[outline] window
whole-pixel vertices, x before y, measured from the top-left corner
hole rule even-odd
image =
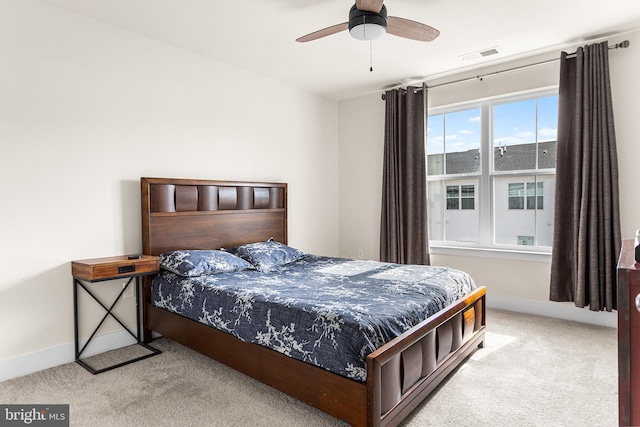
[[[556,91],[541,91],[537,93],[496,98],[450,107],[432,109],[428,118],[427,152],[429,219],[431,244],[462,246],[514,248],[528,246],[550,250],[552,236],[553,206],[555,183],[556,138],[558,97]]]
[[[508,192],[508,209],[543,209],[544,195],[544,182],[538,182],[534,183],[530,182],[525,183],[509,183]],[[525,196],[526,198],[526,204],[525,201]]]
[[[524,183],[508,183],[508,209],[524,209]]]
[[[535,183],[527,183],[527,209],[544,209],[544,182],[537,182]]]
[[[454,209],[455,210],[459,209],[459,186],[447,186],[447,209],[450,210]]]
[[[447,188],[447,209],[475,209],[475,185],[449,185]]]
[[[532,236],[518,236],[518,244],[521,245],[533,245],[534,243],[534,237]]]

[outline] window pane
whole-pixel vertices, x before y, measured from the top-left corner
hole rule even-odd
[[[447,209],[444,214],[444,237],[446,241],[463,242],[478,242],[478,232],[479,228],[477,211],[471,207],[471,209],[463,208],[472,202],[475,206],[475,189],[478,184],[478,180],[474,179],[465,179],[461,180],[447,180],[447,189],[452,188],[456,188],[457,194],[461,193],[457,189],[463,189],[468,194],[474,193],[474,197],[462,198],[463,209]],[[460,203],[460,198],[454,199]]]
[[[464,197],[474,197],[475,187],[472,185],[462,185],[461,188],[461,196]]]
[[[480,171],[480,109],[471,109],[452,113],[445,114],[445,144],[446,174],[474,173]]]
[[[458,198],[459,196],[459,189],[460,187],[456,185],[457,186],[447,186],[447,197],[450,198]]]
[[[461,185],[461,209],[475,209],[475,185]]]
[[[532,236],[518,236],[518,244],[521,245],[534,245],[534,237]]]
[[[429,181],[428,186],[429,227],[430,240],[436,240],[460,242],[469,242],[478,243],[478,210],[468,209],[459,209],[460,197],[445,197],[450,194],[459,196],[461,188],[466,188],[466,192],[474,196],[462,199],[462,204],[471,203],[475,204],[475,198],[478,179],[465,179],[463,180]],[[450,200],[453,205],[453,199],[458,204],[455,209],[447,209]]]
[[[544,208],[544,182],[540,181],[537,182],[536,191],[537,204],[536,208],[540,210]]]
[[[538,183],[531,182],[527,182],[527,209],[543,209],[544,192],[543,189],[543,182],[536,182]]]
[[[536,168],[536,99],[530,99],[521,101],[495,105],[493,109],[493,149],[494,171],[528,170]]]
[[[508,209],[524,209],[524,183],[509,183],[508,188]]]
[[[556,165],[556,148],[557,146],[556,141],[550,141],[538,143],[538,149],[539,169],[555,169]]]
[[[461,208],[464,209],[469,209],[471,210],[475,208],[475,200],[472,198],[462,198],[461,201]]]
[[[542,199],[547,198],[553,201],[555,188],[555,176],[538,176],[516,177],[501,176],[493,178],[494,196],[494,244],[551,246],[552,238],[553,209],[542,210]],[[525,190],[526,188],[527,209],[524,209]],[[529,206],[529,200],[533,200],[533,207]],[[515,179],[521,182],[511,182]],[[538,204],[536,210],[535,200]],[[518,193],[522,196],[514,196]]]
[[[480,109],[476,108],[445,114],[429,116],[427,131],[427,161],[428,175],[472,173],[480,172],[480,141],[481,136],[480,129]]]
[[[536,201],[535,197],[531,196],[527,196],[527,209],[536,209],[536,205],[535,204]]]
[[[528,182],[527,185],[527,209],[536,209],[536,183],[534,182]]]
[[[524,202],[523,197],[517,196],[519,197],[509,197],[508,202],[509,209],[524,209]]]
[[[538,98],[538,169],[556,168],[557,126],[558,104],[558,96],[553,96]]]
[[[427,123],[427,165],[428,175],[440,175],[444,174],[444,115],[440,114],[440,115],[429,116]]]
[[[524,183],[509,183],[508,190],[509,197],[510,196],[523,196],[524,194]]]
[[[429,240],[444,240],[444,202],[443,181],[428,181],[428,209],[429,231]]]
[[[459,209],[459,186],[455,185],[457,186],[447,186],[447,209]]]

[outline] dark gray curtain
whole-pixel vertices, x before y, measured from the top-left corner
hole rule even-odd
[[[380,256],[380,261],[408,264],[429,264],[428,238],[426,168],[425,147],[425,121],[426,89],[410,87],[406,89],[389,90],[385,94],[386,107],[385,118],[385,131],[382,202]]]
[[[589,306],[589,310],[598,311],[617,309],[616,265],[621,243],[619,212],[618,169],[608,62],[608,46],[606,42],[578,48],[575,57],[570,58],[562,52],[560,69],[558,132],[554,229],[551,272],[550,297],[551,301],[573,301],[577,307]]]

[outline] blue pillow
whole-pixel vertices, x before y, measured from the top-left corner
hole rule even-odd
[[[297,260],[306,255],[299,250],[276,241],[272,238],[266,241],[248,244],[234,248],[234,253],[249,262],[258,270],[262,272],[268,272],[280,266]]]
[[[177,250],[160,254],[160,266],[164,269],[180,275],[189,277],[203,275],[237,271],[254,268],[251,264],[243,259],[228,252],[220,250]]]

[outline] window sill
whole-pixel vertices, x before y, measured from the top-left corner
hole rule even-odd
[[[551,251],[537,250],[527,250],[506,248],[484,247],[479,246],[475,247],[463,246],[457,246],[442,244],[430,244],[430,254],[439,255],[443,255],[464,256],[486,258],[503,259],[550,263],[551,261]]]

